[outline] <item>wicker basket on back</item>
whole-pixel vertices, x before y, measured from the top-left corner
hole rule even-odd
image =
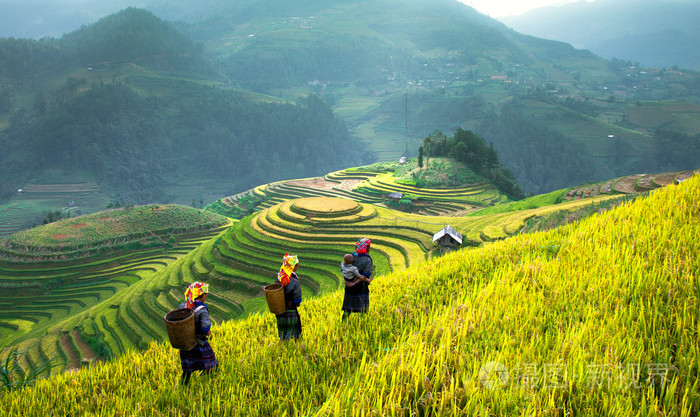
[[[170,343],[175,348],[188,351],[194,348],[197,343],[195,328],[194,312],[190,309],[184,308],[171,311],[166,314],[164,318]]]
[[[263,287],[263,290],[265,294],[269,310],[274,314],[278,315],[286,312],[286,305],[283,286],[279,283],[272,283],[274,284],[269,284]]]

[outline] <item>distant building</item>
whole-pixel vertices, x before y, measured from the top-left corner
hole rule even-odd
[[[506,80],[507,78],[506,76],[502,75],[492,75],[491,78],[491,80]]]
[[[407,161],[407,157],[403,156],[401,157],[400,157],[398,162],[400,163],[398,164],[405,164]]]
[[[439,246],[441,253],[449,252],[450,251],[455,250],[461,247],[463,239],[461,234],[456,231],[449,225],[433,235],[433,242]]]
[[[403,198],[403,194],[398,192],[393,192],[388,195],[389,200],[397,202]]]

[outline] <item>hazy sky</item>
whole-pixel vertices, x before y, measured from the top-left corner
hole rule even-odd
[[[474,8],[481,13],[486,14],[492,17],[498,17],[521,14],[533,8],[548,6],[556,6],[577,1],[579,0],[458,0]],[[590,2],[595,0],[585,0]]]

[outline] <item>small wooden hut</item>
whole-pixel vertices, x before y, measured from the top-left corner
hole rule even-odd
[[[388,197],[390,201],[399,202],[403,197],[403,193],[397,192],[391,192]]]
[[[433,238],[433,242],[439,246],[441,253],[444,253],[461,248],[463,238],[461,234],[456,231],[449,225],[444,228],[438,232],[434,234]]]

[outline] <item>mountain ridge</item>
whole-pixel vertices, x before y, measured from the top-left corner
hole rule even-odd
[[[695,2],[679,0],[671,1],[648,0],[644,1],[612,0],[598,0],[594,2],[580,1],[556,7],[546,7],[533,10],[522,15],[505,17],[500,20],[517,30],[537,36],[569,42],[577,47],[589,49],[608,59],[616,58],[638,62],[645,66],[663,68],[677,67],[696,70],[700,70],[700,57],[696,47],[685,47],[700,42],[700,31],[695,24],[700,16],[700,6]],[[684,41],[684,45],[679,45],[677,41]]]

